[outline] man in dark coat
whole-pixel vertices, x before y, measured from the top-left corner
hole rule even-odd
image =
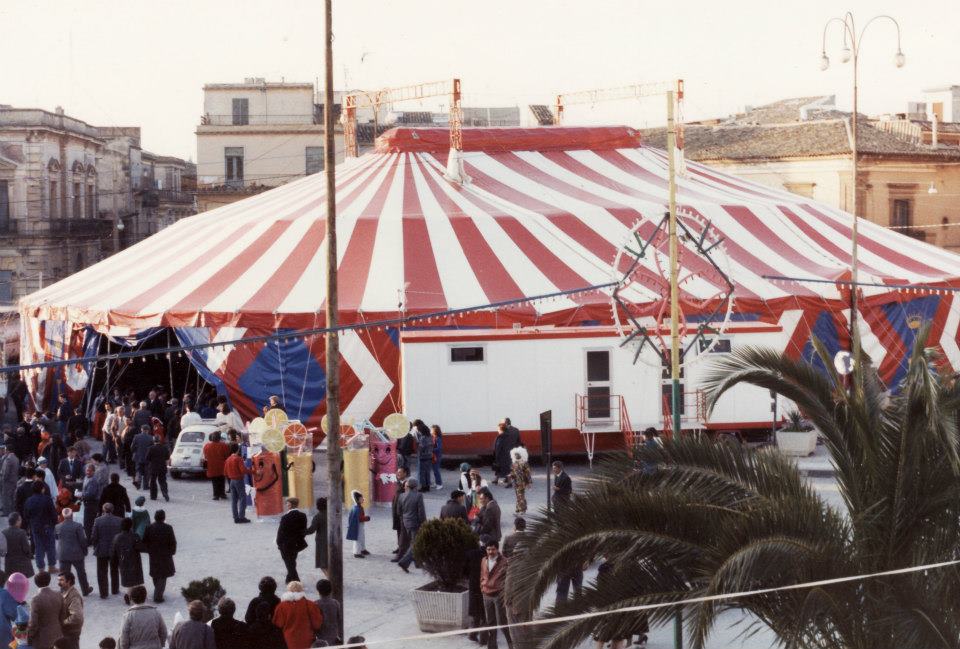
[[[402,533],[402,520],[399,508],[399,504],[404,492],[406,479],[409,477],[409,472],[404,467],[398,467],[396,472],[397,480],[397,487],[392,500],[391,508],[393,525],[392,529],[396,531],[397,537],[397,547],[393,552],[396,556],[400,551],[400,545]]]
[[[152,428],[152,414],[148,408],[148,403],[144,401],[139,402],[139,406],[133,414],[132,418],[132,422],[136,431],[142,431],[145,425],[148,429]]]
[[[287,499],[288,512],[281,517],[276,538],[276,542],[287,571],[286,583],[293,581],[300,581],[296,566],[297,554],[308,546],[305,540],[307,526],[307,516],[298,510],[299,498],[292,497]]]
[[[413,461],[415,456],[414,441],[415,439],[412,426],[406,435],[398,440],[397,445],[397,457],[398,467],[402,467],[409,473],[412,469]]]
[[[167,480],[167,468],[170,457],[170,451],[168,446],[162,442],[161,438],[158,434],[154,439],[154,443],[147,452],[146,459],[147,470],[149,479],[150,500],[157,500],[158,484],[160,492],[168,503],[170,499],[169,496]]]
[[[249,636],[246,622],[235,619],[236,605],[232,598],[224,597],[219,600],[217,606],[218,616],[210,624],[214,632],[214,636],[217,649],[249,649]]]
[[[25,512],[24,508],[26,501],[33,493],[33,485],[36,473],[34,468],[27,468],[21,481],[16,488],[14,496],[14,508],[23,520]]]
[[[274,578],[270,576],[266,576],[260,579],[258,586],[259,594],[250,601],[245,616],[245,621],[248,625],[252,624],[257,618],[257,609],[260,604],[265,602],[269,607],[269,616],[272,620],[273,609],[280,603],[280,599],[276,594],[277,584]]]
[[[481,536],[486,535],[499,544],[501,537],[501,511],[499,506],[488,487],[482,487],[478,493],[481,507],[480,511],[477,517],[477,533]]]
[[[453,518],[460,519],[469,524],[466,508],[464,504],[465,495],[463,491],[458,489],[451,492],[450,497],[446,504],[442,507],[439,515],[440,519]]]
[[[28,498],[24,508],[35,548],[35,560],[39,571],[43,572],[48,564],[53,571],[56,567],[55,528],[58,519],[55,507],[51,498],[44,493],[43,484],[39,482],[33,482],[33,494]]]
[[[404,495],[400,502],[400,510],[404,530],[403,535],[402,550],[405,550],[397,563],[405,572],[409,572],[409,566],[413,561],[413,544],[419,528],[426,520],[424,501],[422,493],[418,490],[418,481],[410,477],[406,482],[406,487]]]
[[[91,538],[94,522],[100,510],[101,495],[102,489],[100,482],[95,476],[96,470],[95,464],[91,463],[85,467],[85,476],[81,490],[81,498],[83,509],[83,526],[87,539]]]
[[[564,506],[570,503],[572,495],[572,481],[568,474],[564,471],[564,467],[562,462],[558,460],[552,463],[552,470],[554,475],[553,496],[554,509]]]
[[[117,562],[112,556],[112,547],[114,538],[121,532],[121,519],[114,515],[114,508],[112,503],[103,503],[102,510],[103,514],[95,520],[91,537],[91,544],[93,548],[93,553],[97,559],[97,574],[100,599],[106,599],[111,591],[114,595],[119,593],[119,568]],[[108,585],[108,572],[110,581]]]
[[[115,516],[122,517],[132,510],[131,504],[126,489],[120,483],[120,475],[113,472],[110,476],[110,484],[102,489],[100,500],[100,509],[102,510],[104,505],[108,503],[112,505],[112,511]]]
[[[130,588],[143,583],[143,569],[141,553],[143,549],[141,540],[133,531],[133,519],[124,517],[121,522],[121,532],[114,537],[111,550],[111,558],[116,561],[119,570],[121,587]]]
[[[78,578],[83,596],[89,595],[93,590],[89,585],[85,568],[85,559],[88,548],[88,540],[81,524],[73,520],[73,510],[65,507],[62,512],[64,520],[56,526],[55,531],[58,544],[58,558],[61,572],[74,572]]]
[[[81,481],[83,476],[83,465],[78,456],[77,449],[72,446],[67,449],[67,457],[61,460],[57,468],[57,475],[64,486],[72,491],[76,488]]]
[[[512,463],[510,452],[514,448],[520,445],[520,440],[519,431],[507,423],[510,420],[505,420],[498,425],[498,434],[495,440],[494,447],[494,463],[495,477],[493,484],[497,485],[502,478],[506,487],[510,485],[510,475]]]
[[[30,544],[26,531],[21,529],[22,519],[20,513],[14,512],[8,516],[8,525],[1,532],[5,538],[7,550],[5,561],[4,570],[7,575],[19,572],[30,578],[34,574]]]
[[[15,510],[15,496],[19,474],[20,466],[18,458],[11,450],[5,446],[0,446],[0,509],[3,515],[8,515]]]
[[[154,515],[154,523],[148,526],[144,534],[143,543],[149,556],[149,573],[152,578],[154,586],[154,602],[162,603],[167,580],[175,574],[174,556],[177,550],[177,543],[173,527],[165,522],[165,511],[159,508]]]
[[[33,579],[39,590],[30,602],[27,634],[28,644],[38,649],[49,649],[53,647],[53,643],[62,636],[63,606],[63,598],[61,594],[50,588],[51,577],[50,573],[42,571]]]
[[[133,484],[139,489],[147,490],[148,486],[148,472],[147,453],[154,444],[151,425],[149,423],[140,426],[139,431],[132,440],[131,449],[133,456],[133,460],[136,467],[136,478]]]

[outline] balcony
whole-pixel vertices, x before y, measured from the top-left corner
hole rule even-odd
[[[49,233],[56,235],[65,235],[85,237],[104,237],[110,235],[113,225],[113,221],[109,219],[98,218],[94,219],[81,218],[77,219],[50,219]]]
[[[172,190],[152,190],[157,193],[159,203],[193,204],[194,200],[194,195],[192,192],[188,192]]]

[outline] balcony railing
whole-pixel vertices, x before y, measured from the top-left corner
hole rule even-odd
[[[234,123],[234,114],[212,114],[208,113],[201,116],[201,125],[208,126],[235,126],[239,128],[249,126],[318,124],[314,114],[311,109],[311,112],[292,114],[254,115],[248,115],[245,123]]]
[[[91,236],[102,237],[107,235],[111,232],[114,222],[110,219],[95,218],[97,219],[77,218],[79,219],[51,219],[49,230],[51,234],[81,236]]]
[[[192,192],[188,192],[173,190],[157,190],[160,203],[161,202],[187,204],[192,204],[194,201],[194,195]]]

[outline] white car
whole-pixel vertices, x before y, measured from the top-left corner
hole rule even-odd
[[[224,427],[211,418],[196,424],[190,425],[183,429],[178,438],[171,457],[170,468],[170,476],[175,479],[185,475],[204,476],[206,471],[203,461],[202,450],[204,445],[209,441],[212,434],[218,432],[225,436]]]

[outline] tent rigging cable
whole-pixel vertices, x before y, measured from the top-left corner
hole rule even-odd
[[[890,290],[902,290],[906,289],[920,291],[927,291],[933,293],[940,291],[951,292],[960,292],[960,287],[941,286],[937,286],[925,284],[885,284],[877,282],[866,282],[860,281],[854,282],[850,280],[797,277],[778,275],[761,275],[762,278],[774,281],[785,281],[806,282],[826,284],[838,284],[846,286],[874,287],[883,288]]]

